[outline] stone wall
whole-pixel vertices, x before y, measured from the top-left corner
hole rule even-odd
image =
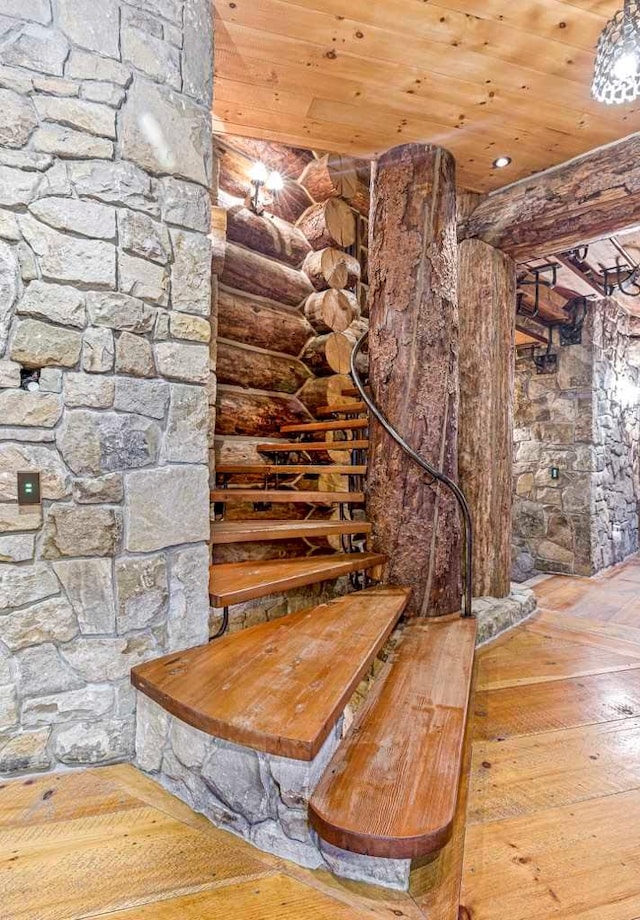
[[[592,316],[583,331],[582,345],[553,348],[558,361],[556,374],[539,374],[530,357],[519,357],[516,363],[516,395],[514,425],[514,439],[513,578],[517,581],[525,580],[537,571],[587,575],[591,573],[591,478],[593,470],[592,378],[593,366],[591,339]],[[553,480],[551,470],[555,466],[559,471],[559,477]]]
[[[640,321],[621,311],[615,301],[602,301],[595,315],[593,331],[594,375],[594,426],[595,470],[593,478],[594,515],[592,540],[593,570],[598,571],[620,562],[638,550],[638,503],[640,496],[639,446],[640,432],[640,340]]]
[[[552,348],[558,359],[557,373],[539,375],[531,358],[518,358],[516,373],[513,551],[513,578],[521,582],[537,572],[590,575],[625,558],[638,548],[638,500],[639,374],[640,354],[633,336],[640,332],[640,327],[614,300],[601,300],[591,303],[581,345]],[[551,467],[558,467],[558,479],[552,479]]]
[[[210,241],[212,30],[209,0],[3,0],[0,11],[0,556],[0,773],[48,769],[53,766],[111,762],[133,756],[135,698],[129,684],[129,668],[145,659],[206,640],[208,613],[208,407],[211,276]],[[42,506],[26,512],[17,506],[16,472],[41,471]],[[20,388],[23,369],[40,372],[38,391]]]

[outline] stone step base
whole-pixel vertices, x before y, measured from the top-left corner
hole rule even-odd
[[[143,694],[138,693],[136,765],[195,811],[204,815],[217,827],[232,832],[260,849],[310,869],[325,869],[342,878],[408,891],[411,860],[378,859],[347,852],[320,840],[308,824],[307,803],[342,739],[344,719],[340,717],[315,759],[309,762],[263,753],[205,734],[171,715]]]

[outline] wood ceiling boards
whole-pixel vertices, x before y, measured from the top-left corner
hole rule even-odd
[[[301,146],[371,156],[397,144],[416,141],[437,143],[453,151],[458,163],[458,181],[461,186],[485,192],[539,171],[640,129],[640,106],[605,106],[590,99],[595,43],[607,19],[623,4],[618,0],[356,0],[216,0],[216,68],[214,130],[265,138]],[[513,165],[499,172],[490,166],[499,153],[513,156]]]

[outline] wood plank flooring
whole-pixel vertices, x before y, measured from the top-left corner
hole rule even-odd
[[[130,766],[110,767],[0,783],[0,920],[175,920],[364,920],[368,918],[428,920],[636,920],[640,917],[640,619],[640,560],[635,560],[596,579],[549,578],[537,586],[541,611],[523,626],[479,652],[475,693],[466,751],[472,765],[468,783],[462,784],[453,839],[438,858],[413,872],[410,895],[339,881],[325,872],[311,872],[259,852],[238,839],[216,829]]]
[[[636,832],[640,815],[640,563],[635,559],[595,579],[549,578],[536,586],[541,611],[517,630],[478,654],[478,691],[474,700],[472,752],[460,917],[468,920],[636,920],[640,917],[640,838]]]

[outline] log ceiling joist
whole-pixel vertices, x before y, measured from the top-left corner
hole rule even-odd
[[[556,253],[562,253],[581,245],[609,237],[640,224],[640,135],[636,134],[541,174],[502,189],[486,197],[460,227],[459,238],[479,238],[506,252],[519,262]]]
[[[634,105],[604,107],[590,97],[595,45],[605,23],[621,5],[621,0],[419,0],[216,0],[216,87],[214,109],[215,131],[269,139],[303,147],[372,157],[393,146],[413,141],[437,144],[449,149],[457,160],[457,184],[484,193],[621,138],[640,128],[640,108]],[[492,161],[503,152],[514,157],[510,169],[492,170]]]

